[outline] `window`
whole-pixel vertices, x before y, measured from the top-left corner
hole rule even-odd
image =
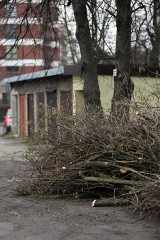
[[[14,66],[12,67],[6,67],[6,77],[8,78],[13,76],[17,76],[18,74],[18,67]]]
[[[15,24],[7,24],[5,27],[5,38],[8,39],[16,39],[17,37],[17,25]]]
[[[6,93],[2,93],[2,103],[5,104],[9,104],[8,94]]]
[[[6,59],[9,60],[17,60],[18,58],[18,50],[16,46],[12,47],[14,46],[7,46],[6,49]]]
[[[52,26],[47,26],[44,33],[44,41],[45,43],[53,41],[57,41],[59,37],[59,30],[56,28],[50,27]]]
[[[8,3],[6,6],[6,17],[14,18],[17,17],[17,11],[16,4],[14,3]]]
[[[47,97],[47,103],[48,107],[52,107],[56,108],[57,106],[57,94],[56,90],[54,91],[48,92],[46,93]]]

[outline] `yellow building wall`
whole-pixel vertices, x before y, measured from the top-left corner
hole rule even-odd
[[[143,104],[155,107],[160,106],[159,98],[160,96],[160,78],[142,77],[131,77],[134,84],[134,92],[132,100],[133,103]],[[111,101],[113,96],[114,86],[114,80],[113,76],[108,76],[100,75],[102,76],[98,76],[98,80],[99,84],[101,101],[102,106],[105,111],[109,112],[111,107]],[[82,105],[81,103],[77,103],[76,100],[80,101],[84,101],[82,99],[78,97],[76,99],[76,92],[76,91],[80,91],[83,90],[83,80],[81,76],[77,75],[78,76],[73,76],[73,92],[74,112],[75,112],[76,107]]]
[[[114,86],[114,80],[113,76],[108,76],[100,75],[102,76],[98,76],[98,80],[99,84],[100,92],[101,103],[102,107],[106,113],[110,113],[111,104],[112,96],[113,98]]]
[[[160,99],[160,78],[144,77],[132,77],[132,81],[134,82],[135,87],[132,100],[133,100],[133,104],[134,102],[139,104],[146,105],[153,107],[158,107],[158,104],[160,107],[159,97]]]
[[[79,112],[80,108],[82,105],[83,103],[84,105],[84,99],[80,99],[78,92],[81,91],[83,91],[83,80],[81,76],[80,75],[76,75],[74,76],[73,77],[73,114],[77,114]]]
[[[113,92],[114,86],[113,76],[98,76],[98,80],[100,89],[100,94],[101,102],[102,106],[105,111],[109,111],[111,106],[111,101],[113,96]],[[83,89],[83,80],[81,76],[78,75],[73,77],[73,103],[74,101],[73,108],[73,112],[76,113],[76,109],[77,107],[81,107],[84,103],[84,100],[82,100],[82,94],[80,99],[79,95],[80,97],[79,91],[82,91]],[[77,102],[77,101],[81,101],[82,102]]]

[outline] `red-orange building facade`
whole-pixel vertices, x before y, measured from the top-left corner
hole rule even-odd
[[[5,1],[1,1],[0,8],[0,51],[0,81],[4,78],[10,77],[16,75],[42,70],[49,67],[54,66],[58,66],[60,59],[59,41],[60,35],[57,20],[58,22],[58,11],[54,6],[52,9],[51,16],[54,26],[53,28],[48,22],[46,24],[46,13],[40,14],[42,9],[42,5],[40,0],[32,0],[30,5],[30,1],[25,1],[27,0],[20,1],[16,4],[12,1],[3,0]]]

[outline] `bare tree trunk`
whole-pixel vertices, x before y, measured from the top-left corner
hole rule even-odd
[[[150,64],[152,67],[157,67],[158,69],[159,65],[160,51],[160,0],[153,0],[154,8],[153,23],[154,33],[154,37],[152,43],[152,51],[151,55]]]
[[[100,92],[98,82],[97,69],[97,65],[96,54],[93,45],[90,32],[89,24],[87,16],[87,11],[86,4],[87,0],[72,0],[72,2],[76,23],[77,28],[76,32],[76,36],[78,40],[80,48],[81,56],[82,69],[82,73],[84,80],[84,93],[87,106],[88,105],[94,105],[101,106],[100,97]]]
[[[64,3],[64,17],[63,19],[64,23],[67,33],[67,40],[71,54],[72,62],[75,64],[79,62],[79,61],[76,50],[74,44],[74,39],[71,38],[71,34],[69,29],[69,25],[67,19],[67,7]]]
[[[130,77],[130,71],[131,49],[131,0],[118,0],[116,1],[117,11],[116,24],[117,28],[116,45],[116,57],[115,68],[117,69],[117,73],[115,77],[114,78],[114,93],[112,101],[112,107],[111,112],[112,120],[116,121],[124,119],[124,120],[128,120],[131,97],[133,92],[133,84]]]

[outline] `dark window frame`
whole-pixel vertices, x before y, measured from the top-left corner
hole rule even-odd
[[[18,60],[18,47],[16,46],[6,46],[6,60]]]
[[[19,70],[18,66],[10,66],[6,67],[6,77],[18,76],[17,75],[19,74]]]
[[[5,6],[6,12],[6,17],[11,18],[16,18],[17,16],[17,4],[13,3],[14,2],[10,2]]]
[[[5,25],[4,34],[6,39],[16,39],[17,37],[17,33],[18,35],[17,30],[17,24],[7,24]]]

